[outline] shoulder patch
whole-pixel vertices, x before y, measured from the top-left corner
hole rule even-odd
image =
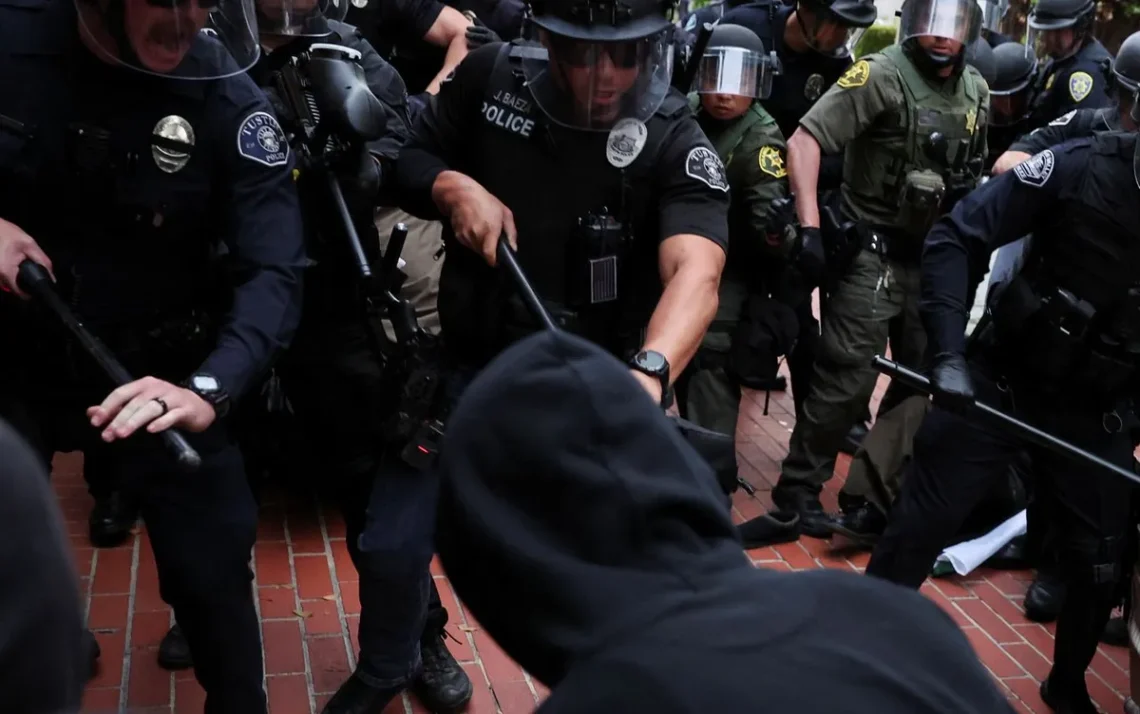
[[[1073,110],[1055,119],[1048,124],[1051,126],[1064,126],[1069,124],[1076,114],[1076,110]]]
[[[758,157],[759,167],[762,172],[778,179],[786,177],[787,173],[783,155],[778,148],[771,146],[764,146],[760,148]]]
[[[1020,182],[1031,186],[1042,187],[1048,181],[1054,169],[1055,157],[1052,151],[1047,149],[1026,160],[1014,167],[1014,172]]]
[[[870,64],[865,60],[859,60],[846,70],[842,76],[835,83],[843,89],[856,88],[865,85],[869,78],[870,72]]]
[[[702,146],[692,148],[686,158],[686,165],[685,170],[687,175],[706,184],[711,188],[727,192],[729,188],[724,167],[719,157],[712,149]]]
[[[1086,72],[1082,71],[1077,71],[1070,76],[1068,84],[1069,93],[1073,101],[1078,103],[1082,101],[1091,93],[1094,83],[1092,76]]]
[[[289,147],[286,135],[274,117],[267,112],[258,111],[249,115],[240,125],[237,136],[237,147],[240,155],[252,161],[271,167],[281,166],[287,163],[289,155]]]

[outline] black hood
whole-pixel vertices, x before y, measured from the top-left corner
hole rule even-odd
[[[542,332],[516,344],[492,363],[469,387],[448,424],[441,460],[442,485],[438,545],[443,565],[465,604],[494,639],[531,674],[553,687],[574,663],[613,639],[657,621],[703,596],[697,584],[707,584],[710,577],[757,576],[742,548],[712,471],[618,360],[589,343],[566,334]]]

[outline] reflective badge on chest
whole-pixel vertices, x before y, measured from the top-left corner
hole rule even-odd
[[[816,73],[809,76],[805,84],[804,91],[804,95],[807,100],[814,103],[822,95],[824,80],[821,74]]]
[[[483,102],[481,112],[485,121],[498,128],[526,138],[531,138],[536,122],[531,118],[533,103],[529,97],[503,90],[497,90],[491,100]]]
[[[625,168],[632,164],[640,154],[647,141],[648,129],[644,123],[636,119],[626,118],[618,122],[609,133],[606,146],[606,153],[607,161],[613,166],[620,169]]]
[[[188,162],[195,144],[195,133],[189,122],[181,116],[171,115],[159,120],[152,132],[151,149],[154,160],[159,169],[166,173],[174,173],[184,168]]]

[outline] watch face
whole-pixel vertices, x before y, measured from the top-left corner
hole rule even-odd
[[[666,367],[666,360],[662,354],[655,352],[643,352],[638,355],[637,360],[643,368],[653,372],[662,372]]]
[[[218,382],[214,377],[206,375],[197,375],[192,378],[192,385],[197,390],[205,392],[214,392],[220,389]]]

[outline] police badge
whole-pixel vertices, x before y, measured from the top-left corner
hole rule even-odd
[[[807,100],[814,103],[822,94],[823,90],[823,78],[821,74],[816,73],[809,76],[806,81],[804,89],[804,95]]]
[[[174,173],[185,167],[189,160],[195,143],[195,136],[192,126],[184,117],[171,115],[160,119],[153,130],[151,143],[152,155],[159,169],[166,173]]]

